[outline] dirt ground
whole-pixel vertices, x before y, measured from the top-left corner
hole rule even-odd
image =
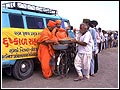
[[[63,89],[79,89],[83,88],[90,89],[114,89],[112,88],[117,89],[119,88],[119,74],[119,69],[118,52],[118,48],[114,47],[116,48],[104,49],[101,53],[100,51],[98,58],[99,56],[99,67],[98,72],[96,77],[91,77],[91,79],[89,80],[84,80],[76,82],[72,80],[77,76],[75,69],[74,68],[69,72],[68,76],[63,79],[60,79],[56,76],[54,76],[49,80],[44,79],[42,75],[41,70],[40,71],[39,66],[36,70],[35,68],[34,74],[29,78],[23,81],[19,81],[15,79],[4,74],[2,76],[2,82],[1,84],[2,88],[15,88],[22,89],[22,88],[26,89],[30,88],[37,89],[45,88],[46,89],[54,89],[56,88],[61,89],[65,88]]]

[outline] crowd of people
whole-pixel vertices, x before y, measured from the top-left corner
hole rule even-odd
[[[104,30],[103,31],[100,27],[98,28],[95,27],[99,24],[98,23],[96,20],[92,20],[86,19],[88,20],[83,19],[83,21],[80,25],[80,26],[79,30],[73,29],[73,26],[71,30],[71,26],[66,27],[66,29],[61,28],[61,20],[57,20],[55,21],[49,20],[49,21],[46,28],[43,30],[38,41],[39,45],[38,54],[38,58],[41,64],[42,71],[44,78],[49,79],[51,78],[53,74],[52,69],[55,68],[55,64],[50,64],[51,60],[53,60],[53,57],[55,53],[54,49],[52,47],[53,44],[59,44],[59,39],[63,39],[68,37],[73,39],[70,40],[75,44],[77,52],[76,56],[74,60],[74,66],[78,75],[78,77],[74,79],[74,81],[78,81],[80,80],[87,79],[89,80],[91,76],[95,77],[98,71],[99,60],[98,59],[98,54],[104,49],[118,46],[118,32],[116,31],[112,32],[108,32]]]

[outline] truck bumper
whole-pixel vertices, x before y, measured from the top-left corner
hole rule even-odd
[[[15,64],[16,60],[2,60],[2,68],[10,67],[10,66]]]

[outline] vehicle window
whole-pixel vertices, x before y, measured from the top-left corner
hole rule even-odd
[[[54,21],[58,19],[53,19],[47,18],[46,20],[46,24],[47,24],[49,20],[50,20]]]
[[[43,20],[42,18],[33,17],[27,16],[26,19],[27,23],[27,27],[30,29],[44,29],[44,25]]]
[[[68,25],[68,23],[66,22],[64,22],[65,27],[69,26]]]
[[[69,24],[69,20],[67,21],[62,20],[61,27],[65,29]],[[47,24],[49,20],[50,20],[54,21],[58,19],[54,19],[48,18],[46,20],[46,24]]]
[[[63,21],[62,24],[62,28],[65,28],[69,26],[69,22],[67,21]]]
[[[65,29],[65,25],[63,20],[61,26],[61,27]]]
[[[10,23],[10,27],[20,28],[24,28],[23,20],[21,15],[15,14],[9,14]]]

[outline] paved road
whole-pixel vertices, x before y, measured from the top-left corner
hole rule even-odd
[[[66,78],[62,79],[61,79],[58,77],[54,76],[49,80],[47,80],[43,78],[40,70],[39,69],[39,68],[34,71],[33,75],[29,78],[23,81],[21,81],[15,80],[15,79],[4,74],[2,76],[2,88],[11,88],[9,89],[18,88],[20,89],[25,88],[35,88],[33,89],[44,88],[50,89],[53,88],[76,88],[74,89],[80,88],[84,88],[91,89],[89,88],[109,89],[117,89],[119,88],[118,77],[118,48],[113,48],[104,50],[100,53],[99,54],[99,69],[98,73],[96,77],[91,77],[91,79],[89,80],[84,80],[76,82],[72,80],[77,76],[75,75],[77,75],[74,68],[70,71],[68,76]]]

